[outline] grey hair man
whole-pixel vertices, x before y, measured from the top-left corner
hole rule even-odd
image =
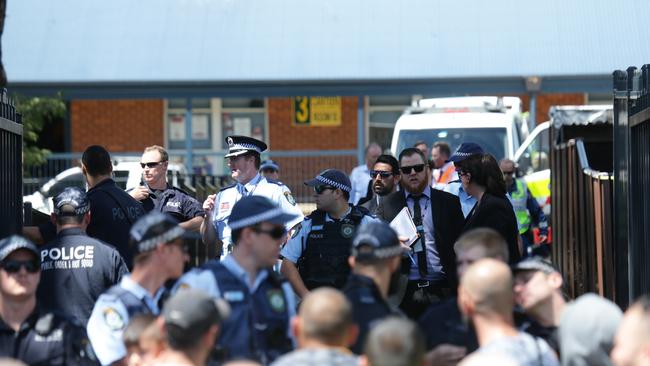
[[[364,366],[399,366],[424,365],[424,341],[416,325],[411,320],[396,318],[390,318],[383,321],[374,327],[370,333],[365,346],[365,356],[362,356],[360,364]]]

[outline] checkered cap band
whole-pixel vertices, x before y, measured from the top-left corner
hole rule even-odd
[[[166,243],[171,241],[180,237],[184,234],[185,230],[179,226],[175,226],[169,230],[159,235],[143,241],[138,243],[138,252],[143,253],[155,249],[156,246],[161,243]]]
[[[261,151],[259,147],[253,144],[243,143],[237,143],[230,146],[229,149],[230,152],[235,152],[241,150],[253,150],[259,153],[261,153]]]
[[[351,192],[351,187],[348,186],[332,180],[325,177],[321,175],[318,175],[315,179],[325,184],[342,190],[347,192]]]
[[[285,212],[279,207],[255,215],[249,216],[239,220],[227,223],[231,230],[235,230],[269,220],[281,215]]]
[[[61,211],[62,207],[68,205],[74,207],[80,205],[77,201],[73,199],[66,199],[59,201],[57,205],[53,210],[55,214],[60,216],[73,215],[78,216],[83,215],[89,211],[90,211],[90,205],[88,204],[74,208],[74,211]]]

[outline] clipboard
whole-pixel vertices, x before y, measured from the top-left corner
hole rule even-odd
[[[417,229],[415,225],[408,207],[404,207],[398,214],[390,223],[390,227],[394,229],[399,237],[404,237],[408,238],[407,245],[411,246],[417,241],[419,237]]]

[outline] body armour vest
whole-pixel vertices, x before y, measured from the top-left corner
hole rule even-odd
[[[214,262],[205,267],[213,273],[222,298],[228,302],[231,308],[231,314],[223,323],[217,344],[216,357],[221,361],[232,359],[254,359],[264,364],[268,364],[280,356],[292,350],[294,345],[288,335],[289,314],[288,303],[282,288],[283,280],[270,270],[269,275],[252,294],[246,284],[236,277],[224,266],[220,263]]]
[[[310,290],[324,286],[328,286],[340,289],[344,286],[350,272],[348,258],[351,252],[352,240],[356,231],[367,211],[358,207],[353,207],[350,213],[344,218],[338,221],[325,222],[325,211],[316,210],[309,217],[312,222],[311,230],[308,235],[302,256],[298,262],[299,273],[306,287]]]

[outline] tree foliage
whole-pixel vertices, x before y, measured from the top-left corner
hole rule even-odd
[[[66,113],[66,105],[59,94],[52,98],[48,97],[44,98],[38,97],[29,98],[19,96],[15,97],[17,111],[22,114],[23,130],[23,136],[24,140],[23,147],[23,166],[28,167],[45,163],[47,155],[49,155],[51,151],[38,147],[38,138],[46,124],[64,118]]]

